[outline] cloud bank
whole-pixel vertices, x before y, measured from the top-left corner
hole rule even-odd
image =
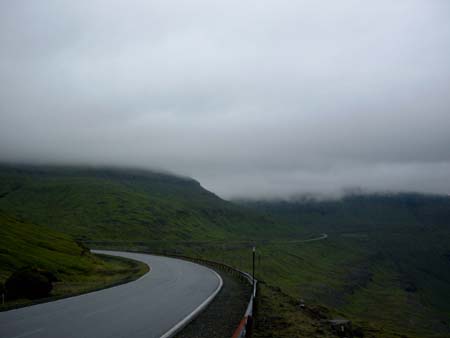
[[[450,4],[447,0],[313,1],[44,1],[3,1],[0,8],[0,160],[45,163],[111,164],[166,169],[197,178],[206,187],[224,197],[277,197],[306,192],[335,194],[349,187],[360,187],[375,191],[416,191],[449,194],[450,189]]]

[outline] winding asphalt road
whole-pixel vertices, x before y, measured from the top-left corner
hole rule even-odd
[[[107,337],[140,337],[153,338],[168,337],[177,327],[182,325],[196,309],[204,307],[215,295],[220,289],[222,282],[219,276],[213,271],[203,266],[181,260],[164,257],[143,254],[106,251],[102,253],[130,258],[144,262],[151,267],[151,271],[134,282],[95,292],[61,300],[0,313],[0,338],[45,337],[51,338],[92,337],[98,338]]]

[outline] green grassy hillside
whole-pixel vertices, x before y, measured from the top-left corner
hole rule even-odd
[[[45,227],[22,222],[0,212],[0,281],[4,281],[12,272],[24,266],[35,266],[53,272],[59,276],[75,275],[80,272],[86,273],[102,262],[75,242],[69,236],[57,232]]]
[[[139,239],[168,240],[209,240],[244,237],[248,236],[287,235],[286,229],[274,227],[270,219],[261,216],[257,213],[225,201],[201,187],[197,181],[168,174],[136,170],[71,168],[63,167],[53,167],[7,166],[0,166],[0,209],[22,219],[49,226],[59,231],[84,239],[123,239],[135,240]]]
[[[59,233],[46,227],[23,222],[0,211],[0,283],[4,283],[13,272],[25,267],[30,267],[51,272],[58,279],[50,296],[59,297],[84,292],[103,287],[128,279],[136,278],[147,271],[147,267],[140,263],[121,259],[103,258],[93,255],[83,246],[78,244],[67,235]],[[27,300],[14,300],[13,304],[28,304]],[[5,306],[12,305],[8,301]]]

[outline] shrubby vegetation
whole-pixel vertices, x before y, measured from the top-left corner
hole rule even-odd
[[[14,272],[5,282],[5,287],[8,300],[18,299],[20,298],[35,299],[48,297],[53,287],[52,283],[57,281],[57,279],[51,272],[31,267],[25,267]]]

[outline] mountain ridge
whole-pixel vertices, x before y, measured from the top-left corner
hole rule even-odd
[[[44,224],[79,238],[98,239],[214,239],[253,237],[259,234],[269,235],[276,231],[281,235],[280,231],[272,227],[273,221],[250,209],[245,208],[224,200],[213,193],[203,188],[199,182],[193,179],[170,174],[139,169],[38,166],[10,166],[0,166],[0,208],[19,218],[28,219],[40,224]]]

